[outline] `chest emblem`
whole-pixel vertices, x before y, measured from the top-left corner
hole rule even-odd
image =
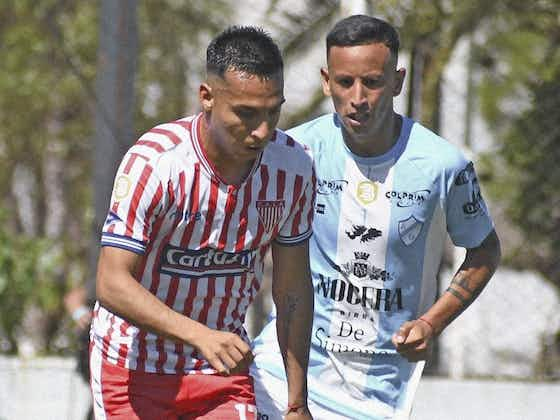
[[[357,197],[364,206],[373,202],[377,199],[378,191],[378,186],[375,182],[369,181],[363,181],[358,184],[357,189]]]
[[[259,219],[264,228],[267,233],[271,232],[278,223],[282,217],[285,205],[284,200],[274,200],[270,201],[262,200],[258,200],[256,203],[257,210]]]
[[[406,246],[410,246],[418,237],[422,229],[424,223],[420,221],[413,216],[411,216],[404,220],[399,221],[398,225],[398,229],[399,235],[402,241]]]

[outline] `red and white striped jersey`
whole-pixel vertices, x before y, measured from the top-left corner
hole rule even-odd
[[[241,185],[229,185],[222,180],[206,157],[200,138],[201,114],[155,127],[141,137],[125,156],[116,175],[110,208],[102,233],[101,245],[122,248],[143,255],[137,279],[143,286],[173,309],[214,329],[235,332],[248,341],[243,325],[247,308],[260,288],[266,252],[272,240],[284,245],[299,244],[311,235],[315,180],[312,159],[305,148],[279,130],[258,158],[246,180]],[[136,327],[96,302],[91,334],[94,345],[101,349],[104,359],[129,369],[163,373],[215,373],[209,364],[189,346],[168,340]]]

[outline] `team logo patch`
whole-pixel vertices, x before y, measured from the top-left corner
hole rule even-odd
[[[401,239],[406,246],[410,246],[418,237],[422,229],[424,223],[420,221],[413,216],[411,216],[404,220],[399,221],[398,226],[398,231]]]
[[[357,189],[357,196],[360,201],[364,204],[369,204],[373,202],[377,199],[378,190],[378,186],[375,182],[371,181],[363,181],[358,184]]]
[[[120,175],[115,181],[114,194],[116,200],[120,200],[126,197],[129,193],[131,185],[131,181],[128,177],[124,175]]]
[[[362,281],[370,280],[371,281],[378,280],[385,281],[391,278],[390,273],[383,269],[375,266],[368,261],[370,254],[366,252],[354,252],[355,259],[343,264],[335,269],[348,278],[352,275],[356,278]]]
[[[256,202],[256,206],[258,213],[259,219],[261,223],[264,227],[266,232],[271,232],[281,219],[284,209],[285,204],[284,200],[275,200],[273,201],[259,200]]]

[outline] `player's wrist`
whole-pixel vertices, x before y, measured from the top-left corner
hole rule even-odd
[[[430,328],[432,335],[433,336],[434,336],[438,335],[438,329],[437,329],[435,324],[434,321],[429,318],[425,316],[421,316],[417,319],[422,322]]]
[[[303,413],[307,411],[308,411],[307,402],[308,401],[298,401],[296,402],[288,403],[287,407],[284,414],[287,415],[291,413]]]

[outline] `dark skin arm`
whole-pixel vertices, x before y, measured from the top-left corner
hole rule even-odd
[[[288,405],[301,407],[286,413],[285,418],[291,420],[312,418],[307,407],[307,372],[313,315],[314,301],[312,284],[310,275],[308,249],[308,240],[304,244],[293,246],[283,246],[276,244],[272,245],[273,267],[273,299],[277,309],[277,318],[276,323],[279,346],[283,357],[288,385]]]
[[[166,338],[192,346],[203,356],[218,373],[227,375],[247,370],[253,358],[250,348],[238,335],[228,332],[214,330],[184,315],[173,310],[142,286],[135,278],[136,269],[142,256],[129,251],[112,247],[103,247],[100,253],[96,283],[96,290],[97,298],[101,305],[124,318],[138,327],[155,333]]]
[[[417,319],[404,323],[397,332],[393,335],[392,340],[398,352],[411,362],[424,360],[428,357],[433,337],[438,335],[478,297],[494,273],[499,263],[501,255],[499,239],[494,229],[478,247],[467,249],[465,260],[453,278],[448,288],[443,294],[427,312]]]

